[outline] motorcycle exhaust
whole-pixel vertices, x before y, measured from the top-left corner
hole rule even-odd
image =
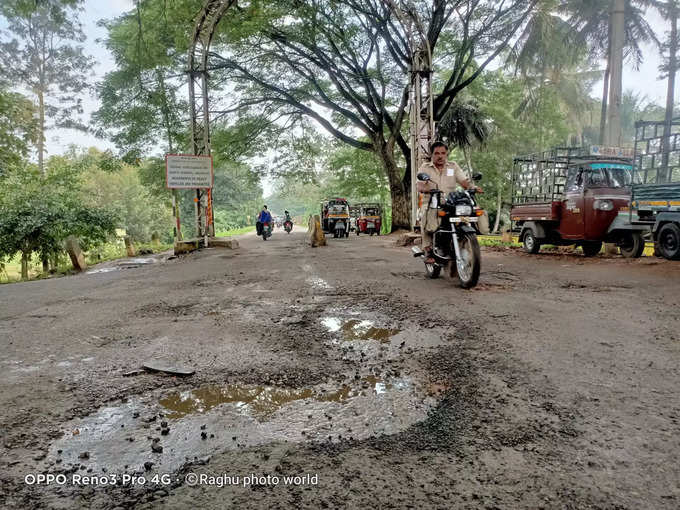
[[[421,249],[421,248],[417,246],[413,246],[411,249],[413,253],[413,257],[420,257],[425,255],[425,254]]]

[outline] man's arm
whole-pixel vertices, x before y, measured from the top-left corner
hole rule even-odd
[[[437,188],[432,182],[428,181],[425,182],[417,180],[416,184],[416,188],[418,192],[423,193]],[[418,173],[426,173],[431,176],[433,170],[432,166],[425,163],[419,168]]]

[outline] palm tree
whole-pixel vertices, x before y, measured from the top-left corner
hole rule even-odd
[[[660,50],[665,60],[660,68],[661,72],[667,74],[667,93],[663,142],[664,146],[662,153],[662,168],[666,175],[660,177],[661,182],[666,180],[671,176],[668,170],[669,156],[669,149],[667,145],[670,139],[671,130],[674,111],[674,99],[675,77],[678,65],[677,59],[678,43],[678,18],[680,14],[680,7],[677,0],[667,0],[663,1],[659,0],[654,3],[655,7],[670,24],[670,31],[667,40],[660,44]]]
[[[604,78],[600,131],[600,143],[604,143],[606,122],[607,118],[620,118],[621,82],[621,72],[624,59],[631,60],[636,70],[642,61],[643,56],[641,44],[651,42],[658,42],[655,33],[645,18],[645,9],[653,4],[655,0],[562,0],[559,11],[569,16],[568,21],[575,30],[574,34],[578,39],[587,43],[595,55],[608,60]],[[617,48],[611,43],[621,38],[617,34],[622,31],[622,48]],[[616,131],[620,131],[620,125],[612,126]],[[610,75],[613,67],[616,71],[615,75]],[[619,20],[619,24],[614,24],[614,19]],[[610,83],[614,90],[610,91]]]
[[[601,78],[601,72],[593,68],[585,41],[571,38],[572,28],[566,21],[556,14],[557,2],[551,0],[545,2],[534,12],[534,16],[515,45],[511,54],[517,72],[524,82],[525,96],[515,114],[537,119],[541,134],[543,125],[539,113],[548,94],[557,99],[561,111],[567,119],[573,133],[580,141],[585,127],[583,121],[584,113],[592,107],[589,92],[595,82]]]

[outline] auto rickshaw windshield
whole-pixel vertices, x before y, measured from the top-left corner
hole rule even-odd
[[[611,163],[592,164],[588,172],[587,183],[589,187],[598,187],[619,188],[631,186],[634,182],[634,175],[632,165]]]

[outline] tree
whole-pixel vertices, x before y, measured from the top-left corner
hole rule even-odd
[[[666,40],[659,46],[664,59],[663,63],[660,70],[667,79],[667,91],[663,141],[664,147],[662,153],[662,171],[665,174],[659,176],[660,182],[664,182],[671,177],[668,169],[670,149],[668,146],[672,129],[672,122],[674,115],[674,99],[675,79],[678,66],[677,56],[678,46],[678,17],[680,12],[677,0],[655,1],[655,6],[670,24],[670,29]]]
[[[82,99],[78,96],[87,88],[86,75],[92,66],[92,60],[84,55],[82,45],[85,37],[77,20],[77,8],[82,0],[4,0],[0,6],[0,13],[7,21],[9,31],[0,41],[0,70],[4,76],[11,77],[34,93],[37,99],[38,127],[39,132],[37,139],[38,165],[41,175],[45,175],[44,155],[45,133],[52,126],[47,124],[47,119],[51,119],[54,126],[70,128],[87,129],[77,121],[77,115],[82,113]]]
[[[0,88],[0,178],[21,165],[29,155],[29,146],[36,142],[38,136],[36,119],[34,115],[34,108],[32,102],[20,93],[10,92]]]
[[[441,138],[449,143],[454,147],[460,148],[463,152],[468,170],[468,172],[471,168],[468,152],[475,142],[482,145],[487,139],[489,135],[489,128],[490,120],[486,115],[479,107],[478,103],[474,100],[464,100],[457,99],[452,106],[444,115],[439,124],[438,131]]]
[[[214,46],[216,54],[211,67],[215,81],[230,79],[237,100],[225,109],[271,108],[290,118],[311,118],[334,137],[356,148],[374,153],[378,156],[390,186],[393,211],[393,228],[410,227],[410,152],[405,131],[408,119],[409,71],[415,47],[407,32],[409,24],[422,27],[435,64],[452,70],[447,80],[441,83],[433,100],[435,116],[438,121],[450,107],[457,95],[474,81],[501,52],[523,24],[537,1],[454,1],[436,0],[412,2],[405,13],[392,1],[362,0],[312,0],[308,2],[292,2],[280,0],[266,3],[256,1],[223,21]]]
[[[136,0],[134,9],[112,21],[102,23],[109,32],[105,44],[114,57],[117,69],[106,74],[98,89],[101,106],[92,116],[100,136],[109,136],[127,162],[135,162],[149,151],[158,147],[161,138],[165,152],[172,153],[186,149],[186,140],[188,103],[184,98],[185,76],[181,71],[183,67],[187,42],[183,41],[176,47],[175,27],[171,26],[173,12],[165,0],[146,1]],[[191,16],[187,13],[182,22],[187,26]]]
[[[629,59],[637,69],[643,57],[641,45],[650,42],[656,42],[656,35],[646,20],[644,8],[652,5],[652,0],[562,0],[561,11],[569,16],[569,22],[575,29],[574,35],[587,42],[596,54],[607,59],[607,64],[604,78],[600,135],[599,143],[616,143],[620,138],[620,108],[622,96],[622,72],[624,59]],[[609,124],[609,132],[605,129]]]
[[[88,207],[82,203],[80,173],[78,168],[60,159],[51,162],[49,175],[40,179],[38,170],[22,169],[11,171],[0,187],[0,259],[13,257],[17,252],[22,254],[22,279],[28,278],[28,262],[32,253],[37,252],[44,261],[61,250],[63,240],[70,235],[77,235],[86,247],[103,241],[113,232],[115,225],[115,218],[111,211],[100,207]]]

